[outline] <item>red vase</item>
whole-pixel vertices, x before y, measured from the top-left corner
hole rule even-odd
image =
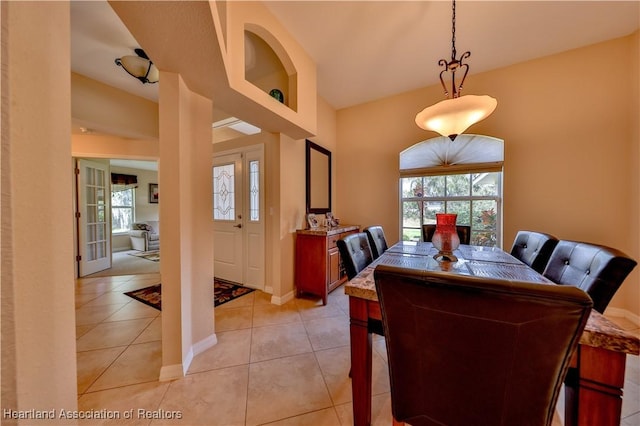
[[[457,214],[447,213],[443,213],[441,214],[436,214],[436,229],[432,238],[432,242],[435,248],[438,249],[438,253],[433,257],[437,260],[446,261],[456,261],[459,259],[452,253],[460,246],[460,241],[456,227]]]

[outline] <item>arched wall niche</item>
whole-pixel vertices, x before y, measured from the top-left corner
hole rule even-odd
[[[297,111],[297,71],[290,57],[280,42],[265,28],[256,24],[246,24],[244,33],[245,75],[244,79],[268,94],[274,89],[279,90],[283,96],[282,103],[294,111]]]

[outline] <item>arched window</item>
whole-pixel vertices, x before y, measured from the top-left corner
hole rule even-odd
[[[448,137],[438,137],[418,143],[400,153],[400,196],[401,234],[403,240],[421,240],[422,224],[435,224],[435,213],[458,213],[458,225],[471,225],[471,245],[501,246],[502,212],[502,170],[504,158],[503,140],[486,136],[461,134],[452,142]]]

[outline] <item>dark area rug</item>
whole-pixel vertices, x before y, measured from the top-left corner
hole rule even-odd
[[[214,279],[214,306],[218,306],[228,302],[246,294],[253,292],[254,289],[244,287],[235,283],[215,278]],[[156,309],[161,310],[161,284],[157,284],[134,291],[123,293],[138,301],[146,304]]]

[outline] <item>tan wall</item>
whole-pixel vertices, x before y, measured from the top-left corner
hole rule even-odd
[[[75,123],[101,132],[133,138],[150,139],[158,139],[158,103],[133,95],[78,74],[71,73],[72,117]]]
[[[614,246],[639,260],[637,223],[638,199],[637,171],[638,167],[637,104],[638,91],[629,91],[632,80],[637,88],[638,34],[480,74],[471,73],[465,86],[466,94],[490,94],[498,99],[498,107],[492,116],[467,131],[505,139],[504,196],[504,247],[509,249],[518,229],[534,229],[549,232],[563,239],[572,239]],[[398,189],[398,153],[407,147],[437,135],[418,129],[414,122],[415,113],[442,98],[439,87],[434,86],[370,103],[338,111],[338,157],[337,166],[338,201],[343,221],[364,226],[377,223],[383,225],[390,242],[396,242],[399,234]],[[637,268],[627,280],[610,305],[625,309],[636,315],[640,314],[640,300],[637,289],[639,276]],[[614,78],[611,64],[616,64]]]
[[[109,135],[95,135],[72,134],[72,156],[77,157],[108,158],[155,160],[159,159],[159,143],[157,139],[133,139]],[[141,119],[144,116],[140,115]]]
[[[68,2],[1,2],[2,91],[2,171],[1,175],[2,267],[1,297],[2,327],[2,408],[24,410],[77,410],[75,318],[73,256],[73,215],[71,197],[72,178],[70,108],[70,15]]]

